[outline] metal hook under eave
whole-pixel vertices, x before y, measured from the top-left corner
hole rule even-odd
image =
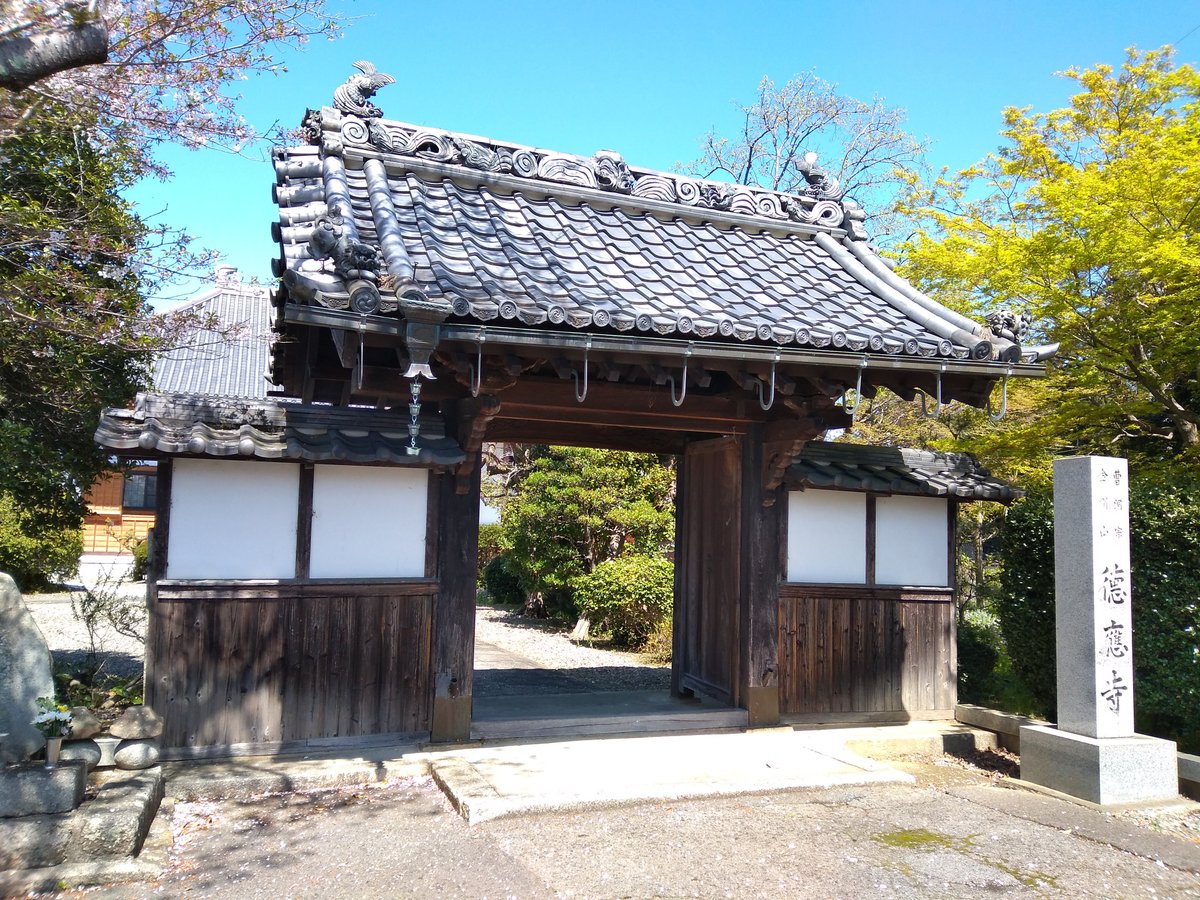
[[[855,391],[855,401],[852,407],[848,405],[848,392],[843,394],[842,404],[843,411],[850,414],[852,425],[856,420],[857,413],[862,405],[862,392],[861,394],[863,373],[868,364],[868,359],[864,355],[860,361],[857,375]]]
[[[576,372],[572,369],[572,377],[575,383],[575,395],[578,403],[583,403],[586,398],[588,391],[588,358],[592,341],[590,337],[586,341],[583,369],[582,386],[582,393],[580,390],[580,378]]]
[[[693,351],[693,343],[689,342],[688,346],[684,355],[684,360],[682,376],[682,390],[676,399],[675,390],[676,383],[673,375],[667,376],[670,385],[671,399],[673,406],[680,407],[686,397],[687,389],[688,361]]]
[[[939,418],[943,407],[942,380],[942,375],[945,370],[945,363],[942,363],[936,378],[936,405],[934,413],[931,416],[927,411],[925,391],[921,393],[922,415],[927,418]]]
[[[481,388],[482,368],[482,349],[485,338],[485,334],[481,331],[478,340],[478,349],[477,362],[470,368],[470,392],[472,397],[478,397]]]
[[[1007,386],[1008,380],[1011,374],[1011,366],[1008,372],[1002,377],[1002,388],[1001,405],[998,413],[993,414],[990,409],[990,395],[989,398],[989,417],[992,422],[999,422],[1005,417],[1007,410]]]
[[[775,397],[776,377],[776,367],[781,355],[781,349],[777,349],[772,365],[769,391],[770,397],[769,402],[764,403],[763,398],[764,394],[762,380],[756,380],[755,385],[760,407],[763,411],[769,411],[773,406]]]
[[[360,339],[356,371],[357,381],[356,390],[362,390],[365,372],[365,365],[364,361],[365,349],[365,339],[364,332],[360,329],[359,334]]]

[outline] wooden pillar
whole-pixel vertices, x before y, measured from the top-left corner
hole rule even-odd
[[[147,628],[143,666],[144,686],[144,703],[162,715],[167,715],[168,699],[166,686],[161,679],[169,665],[161,656],[160,649],[164,629],[163,612],[158,599],[158,582],[166,578],[169,542],[173,463],[169,457],[158,461],[157,472],[155,523],[148,536],[147,605]]]
[[[687,520],[684,515],[686,505],[688,469],[686,452],[677,457],[676,466],[674,566],[672,658],[670,690],[672,697],[694,697],[694,691],[681,685],[686,642],[688,638],[688,619],[690,604],[685,601],[685,593],[692,588],[685,576],[689,563],[688,554],[691,549],[687,538]]]
[[[782,535],[779,518],[786,513],[787,503],[774,503],[782,488],[765,489],[764,484],[764,435],[762,426],[754,426],[742,441],[742,481],[740,613],[741,621],[740,676],[742,705],[748,710],[748,723],[753,727],[777,725],[780,720],[780,707],[778,665],[778,632],[779,586],[781,578],[781,556],[779,545]]]
[[[433,683],[434,689],[431,740],[437,742],[465,741],[470,738],[472,703],[474,634],[480,491],[480,467],[478,457],[465,493],[459,493],[455,485],[463,478],[452,473],[437,474],[437,573],[439,588],[434,610],[433,661]]]

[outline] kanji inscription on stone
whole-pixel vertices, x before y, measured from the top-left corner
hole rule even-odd
[[[1128,536],[1128,476],[1126,460],[1118,458],[1076,457],[1054,462],[1055,503],[1056,609],[1058,669],[1058,728],[1096,738],[1133,736],[1133,686],[1132,589]]]

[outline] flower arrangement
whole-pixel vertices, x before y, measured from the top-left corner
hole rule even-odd
[[[67,737],[71,732],[71,722],[72,718],[69,708],[65,705],[57,703],[53,698],[41,697],[36,700],[39,710],[32,723],[46,739]]]

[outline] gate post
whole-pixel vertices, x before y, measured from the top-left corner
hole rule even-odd
[[[452,473],[438,474],[437,503],[437,576],[439,584],[433,615],[433,696],[431,742],[465,741],[470,738],[472,706],[476,585],[480,491],[480,467],[477,463],[471,472],[467,491],[461,494],[456,491],[456,476]]]
[[[778,637],[779,585],[781,576],[780,519],[787,504],[766,503],[779,489],[768,492],[764,486],[764,427],[755,425],[742,440],[741,582],[740,587],[741,634],[740,673],[743,703],[748,712],[748,724],[753,727],[778,725],[780,718],[778,664]]]

